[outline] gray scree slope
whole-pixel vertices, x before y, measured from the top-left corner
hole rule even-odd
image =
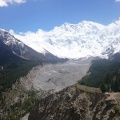
[[[65,62],[67,63],[60,64],[56,64],[52,65],[50,64],[42,66],[38,66],[32,69],[27,76],[20,79],[21,83],[28,89],[32,89],[30,88],[32,87],[37,90],[41,89],[42,90],[50,90],[59,91],[66,87],[74,84],[84,76],[86,75],[87,71],[88,71],[90,66],[90,62],[85,63],[81,62]]]

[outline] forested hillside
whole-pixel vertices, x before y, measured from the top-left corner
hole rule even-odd
[[[105,59],[96,60],[92,61],[92,64],[88,72],[88,74],[79,81],[80,84],[94,87],[100,87],[103,92],[110,91],[110,90],[115,91],[115,92],[120,91],[120,63],[119,59],[114,58],[110,59],[107,60]],[[118,58],[118,54],[117,57]]]
[[[0,68],[0,94],[1,96],[2,92],[4,92],[8,90],[8,89],[12,87],[12,86],[16,81],[18,79],[21,77],[26,75],[32,68],[33,67],[37,65],[41,65],[40,64],[42,65],[42,62],[37,62],[33,61],[35,62],[29,61],[24,62],[26,61],[22,62],[11,62],[5,65],[1,65]]]

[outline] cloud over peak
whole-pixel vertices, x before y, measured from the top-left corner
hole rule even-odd
[[[11,4],[21,4],[26,2],[26,0],[0,0],[0,7],[6,7]]]

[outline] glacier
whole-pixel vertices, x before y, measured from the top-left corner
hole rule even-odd
[[[107,58],[110,54],[114,54],[115,53],[120,52],[120,17],[119,20],[116,21],[108,25],[103,25],[95,22],[89,21],[83,21],[77,24],[64,23],[64,24],[58,27],[56,27],[52,30],[48,31],[44,31],[40,29],[36,32],[32,32],[30,31],[25,33],[21,33],[17,34],[13,31],[10,33],[13,35],[24,43],[38,52],[43,53],[45,53],[45,49],[54,55],[55,55],[61,58],[78,59],[80,58],[93,56],[94,57],[99,56],[97,57]]]

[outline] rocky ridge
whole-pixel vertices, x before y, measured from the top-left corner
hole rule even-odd
[[[119,120],[120,118],[120,93],[115,93],[118,95],[114,95],[114,93],[109,94],[105,94],[101,93],[98,89],[90,88],[85,86],[81,86],[77,84],[72,86],[71,86],[57,93],[53,94],[49,96],[44,99],[40,100],[39,103],[30,113],[28,120]]]

